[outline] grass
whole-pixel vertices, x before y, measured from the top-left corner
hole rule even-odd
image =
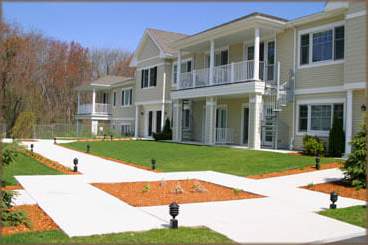
[[[7,186],[12,185],[16,185],[17,183],[16,178],[15,180],[14,176],[19,175],[50,175],[63,174],[56,170],[52,169],[25,155],[21,153],[17,152],[17,156],[15,157],[15,161],[4,167],[3,170],[2,180],[4,181],[4,185]],[[7,145],[3,144],[4,147],[8,147]]]
[[[355,206],[346,208],[330,209],[323,211],[319,212],[319,214],[332,218],[349,223],[355,225],[360,226],[364,228],[367,224],[367,213],[366,206],[364,206],[358,205],[360,206]]]
[[[174,171],[199,171],[212,170],[242,176],[261,174],[314,165],[315,163],[314,157],[289,155],[280,153],[230,148],[226,147],[219,147],[201,146],[149,141],[104,141],[100,141],[96,142],[75,142],[64,145],[84,152],[88,143],[91,147],[91,153],[101,156],[111,157],[116,159],[123,160],[145,166],[150,167],[152,157],[157,162],[156,166],[159,171],[167,172]],[[330,158],[321,158],[321,163],[332,162],[337,160]]]
[[[211,243],[232,243],[232,241],[226,237],[209,229],[204,227],[191,228],[182,227],[176,230],[170,229],[156,229],[144,232],[129,232],[104,235],[99,235],[84,237],[78,237],[70,238],[60,231],[35,232],[33,233],[22,233],[0,237],[0,243],[10,243],[14,244],[33,243],[37,244],[44,243],[48,244],[53,243],[65,243],[104,244],[108,243],[131,244],[178,244],[189,243],[193,244],[204,243],[208,244]]]

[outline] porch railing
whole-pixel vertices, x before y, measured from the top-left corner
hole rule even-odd
[[[93,113],[100,114],[111,114],[111,106],[110,104],[96,103],[95,104],[95,112]],[[92,113],[93,108],[92,104],[80,104],[78,108],[78,114],[92,114],[93,112]]]
[[[211,83],[210,80],[209,73],[210,69],[208,68],[200,69],[189,72],[181,73],[179,85],[179,89],[183,89],[225,84],[246,81],[250,81],[254,79],[254,61],[250,60],[251,61],[244,61],[223,65],[215,66],[213,70],[213,80]],[[275,73],[273,64],[267,64],[261,61],[259,64],[259,74],[260,80],[270,82],[274,81]]]
[[[219,144],[230,144],[234,143],[234,130],[231,128],[216,128],[216,143]]]

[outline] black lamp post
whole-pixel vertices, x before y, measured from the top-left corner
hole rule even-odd
[[[89,153],[90,151],[90,145],[88,143],[86,146],[86,153]]]
[[[110,138],[111,142],[113,139],[113,135],[111,133]]]
[[[315,158],[315,164],[316,162],[315,166],[318,171],[320,168],[320,154],[317,154]]]
[[[78,166],[77,168],[78,163],[78,159],[76,158],[74,158],[73,162],[74,166],[73,170],[74,172],[78,172]]]
[[[55,136],[54,139],[54,144],[57,144],[57,141]]]
[[[31,143],[30,147],[32,154],[33,152],[34,145],[32,144]]]
[[[156,160],[155,159],[151,159],[151,166],[152,170],[155,170],[156,168]]]
[[[367,105],[363,104],[361,106],[361,111],[364,112],[366,111],[366,106]]]
[[[172,219],[170,221],[170,228],[175,229],[179,228],[178,227],[178,220],[175,219],[176,215],[177,217],[179,213],[179,206],[176,202],[172,202],[169,206],[169,212],[172,217]]]
[[[338,198],[338,196],[336,192],[331,192],[330,195],[330,200],[332,203],[330,205],[330,209],[336,209],[337,205],[336,207],[335,201],[336,202]]]

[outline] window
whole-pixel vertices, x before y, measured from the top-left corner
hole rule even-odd
[[[181,65],[181,73],[190,72],[192,71],[192,60],[186,60],[188,61],[183,61]],[[173,83],[176,84],[177,80],[177,64],[173,64]]]
[[[300,55],[300,63],[301,65],[310,63],[309,62],[309,34],[305,34],[301,36]]]
[[[299,131],[301,132],[305,132],[307,131],[308,123],[308,106],[306,105],[300,105],[299,108]]]
[[[141,88],[144,88],[153,87],[157,85],[157,67],[151,67],[153,68],[146,69],[142,69],[141,72]]]
[[[320,30],[300,35],[299,46],[300,57],[299,64],[304,65],[321,62],[329,61],[340,60],[344,58],[344,26],[336,26],[336,24],[328,29]]]
[[[333,118],[336,117],[341,121],[341,125],[343,125],[344,115],[344,105],[341,103],[334,104],[319,104],[303,105],[299,105],[298,122],[298,132],[321,132],[325,134],[329,131],[332,126],[333,122]]]
[[[331,60],[332,58],[332,33],[333,35],[332,29],[328,31],[321,32],[315,33],[313,35],[313,56],[312,61],[315,62],[327,60]]]
[[[189,129],[190,127],[190,109],[184,109],[183,112],[183,128],[185,129]]]
[[[335,37],[334,54],[335,60],[342,59],[344,58],[344,26],[338,26],[340,27],[335,27]]]
[[[248,47],[247,50],[247,60],[253,60],[254,58],[254,46],[250,46],[252,47]]]
[[[113,106],[116,106],[116,93],[114,90],[113,95]]]
[[[267,50],[267,80],[273,80],[274,78],[274,72],[275,54],[275,42],[273,41],[269,42],[268,41]]]
[[[132,89],[125,89],[127,90],[122,90],[121,96],[122,94],[121,101],[121,105],[124,106],[128,106],[132,105]]]

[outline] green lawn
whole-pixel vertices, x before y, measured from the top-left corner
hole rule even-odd
[[[291,156],[286,154],[251,150],[229,148],[227,147],[219,147],[201,146],[149,141],[108,141],[102,142],[75,142],[64,145],[78,150],[85,151],[87,143],[91,146],[91,153],[101,156],[106,156],[139,164],[150,167],[150,162],[152,158],[156,159],[158,170],[166,172],[175,171],[194,171],[211,170],[243,176],[259,174],[295,168],[300,168],[309,165],[315,165],[314,157],[302,156]],[[329,158],[322,158],[320,162],[332,162],[337,160]]]
[[[188,228],[182,227],[176,230],[170,229],[156,229],[144,232],[133,232],[119,233],[107,235],[98,235],[86,237],[68,238],[62,231],[53,231],[33,233],[23,233],[1,237],[0,243],[10,243],[14,244],[31,243],[39,244],[40,243],[73,243],[96,244],[96,243],[103,244],[109,243],[132,244],[176,244],[189,243],[193,244],[204,243],[208,244],[211,243],[232,243],[232,241],[226,237],[207,228],[202,227],[200,228]]]
[[[14,176],[19,175],[47,175],[62,174],[55,170],[48,167],[29,157],[23,154],[18,152],[14,162],[11,163],[3,168],[3,172],[2,179],[4,182],[5,186],[18,184]],[[8,147],[10,146],[4,145],[2,146]]]
[[[366,206],[362,206],[358,205],[360,206],[356,206],[345,208],[330,209],[323,211],[319,212],[319,214],[332,218],[349,223],[355,225],[363,227],[366,227],[367,221],[367,215]]]

